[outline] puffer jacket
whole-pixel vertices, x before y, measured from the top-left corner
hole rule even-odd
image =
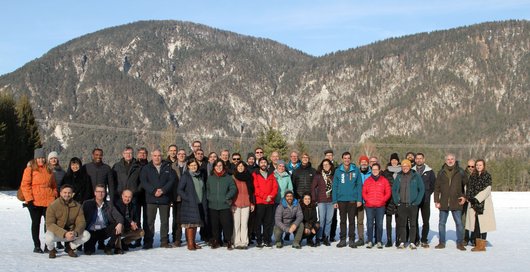
[[[58,198],[47,208],[46,213],[46,217],[45,221],[47,230],[53,232],[55,236],[60,237],[64,237],[65,233],[69,231],[74,231],[77,235],[81,235],[85,229],[86,223],[84,213],[82,208],[80,204],[72,199],[70,202],[65,202],[62,198]]]
[[[304,193],[310,193],[311,189],[311,185],[314,177],[316,174],[316,170],[312,167],[310,162],[306,165],[300,165],[300,167],[293,171],[292,180],[295,196],[298,199],[300,199]]]
[[[308,205],[306,205],[301,201],[300,205],[302,209],[303,217],[304,229],[309,229],[318,230],[318,224],[317,226],[318,221],[317,214],[317,209],[315,203],[312,202]]]
[[[391,189],[390,185],[388,181],[384,176],[380,175],[376,181],[373,176],[368,177],[364,183],[362,191],[363,198],[365,202],[365,207],[371,208],[375,208],[384,207],[391,196]]]
[[[291,206],[288,205],[286,200],[283,197],[281,203],[276,209],[275,218],[275,225],[285,232],[288,232],[291,225],[294,224],[298,227],[303,220],[303,213],[301,208],[297,199],[294,199]]]
[[[34,169],[30,166],[25,168],[20,186],[25,199],[26,204],[33,200],[33,205],[41,207],[47,207],[56,199],[57,195],[57,186],[54,175],[45,166]]]
[[[278,192],[278,184],[274,175],[269,173],[266,179],[261,175],[259,170],[252,173],[254,184],[255,192],[256,204],[274,204],[274,201]],[[267,203],[266,198],[270,195],[271,197],[271,201]]]

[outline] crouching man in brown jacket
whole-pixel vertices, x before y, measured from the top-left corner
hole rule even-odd
[[[45,235],[46,244],[50,250],[49,254],[49,258],[55,258],[57,253],[55,246],[55,242],[69,242],[69,246],[65,246],[65,252],[67,252],[70,257],[75,257],[79,256],[75,253],[75,249],[90,239],[90,233],[84,229],[86,224],[83,211],[80,204],[73,200],[73,187],[65,183],[60,190],[60,197],[53,202],[47,209],[46,214],[46,225],[47,231]]]

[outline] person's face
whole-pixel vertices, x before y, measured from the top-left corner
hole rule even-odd
[[[415,162],[417,166],[421,166],[423,165],[425,161],[423,156],[421,155],[417,155],[415,158]]]
[[[223,171],[223,163],[219,161],[215,164],[214,168],[215,170],[215,171],[219,173]]]
[[[168,152],[168,156],[172,159],[176,159],[177,155],[177,148],[175,146],[171,146],[170,148],[169,146]]]
[[[267,162],[266,160],[262,160],[259,162],[259,166],[262,171],[266,171],[267,169]]]
[[[41,167],[45,164],[46,160],[47,159],[43,157],[41,158],[37,158],[36,161],[37,165]]]
[[[197,172],[198,168],[198,166],[196,162],[192,162],[188,165],[188,169],[192,172]]]
[[[105,189],[100,187],[96,187],[95,191],[94,192],[95,200],[99,201],[103,201],[105,197]]]
[[[209,155],[208,160],[211,164],[212,163],[218,158],[216,153],[213,153]]]
[[[410,165],[406,164],[404,165],[402,165],[402,172],[404,173],[408,173],[410,171],[411,167]]]
[[[350,165],[351,161],[351,155],[346,155],[342,157],[343,164],[346,166]]]
[[[241,156],[239,155],[233,155],[232,158],[232,163],[236,164],[237,163],[241,161]]]
[[[103,156],[103,152],[99,150],[97,150],[93,152],[92,157],[94,163],[100,163],[102,160]]]
[[[303,165],[307,165],[308,164],[310,159],[308,155],[302,155],[301,161]]]
[[[378,163],[378,162],[377,158],[373,157],[371,158],[370,159],[369,163],[370,167],[374,165],[372,164]]]
[[[271,154],[271,158],[270,158],[273,163],[275,163],[279,160],[279,156],[278,152],[274,152]]]
[[[450,166],[450,167],[455,165],[455,161],[456,161],[454,156],[450,155],[448,156],[447,156],[445,161],[448,166]]]
[[[127,149],[122,152],[123,159],[128,162],[130,162],[132,160],[133,156],[133,151],[131,149]]]
[[[200,150],[199,150],[195,152],[195,158],[200,161],[202,161],[204,158],[204,151]]]
[[[299,160],[298,155],[296,152],[292,152],[290,155],[290,159],[292,163],[292,164],[296,164],[298,161]]]
[[[482,161],[478,161],[477,163],[476,161],[475,167],[476,171],[482,173],[484,170],[484,163]]]
[[[406,156],[406,160],[407,159],[412,162],[413,160],[414,162],[414,155],[413,154],[409,154]]]
[[[77,163],[71,163],[70,168],[71,168],[73,172],[75,172],[79,171],[80,167],[81,166]]]
[[[375,165],[376,166],[372,166],[372,173],[374,176],[378,176],[380,173],[380,171],[379,166]]]
[[[285,166],[284,164],[281,164],[277,165],[277,170],[280,174],[281,173],[285,172]]]
[[[399,164],[398,160],[394,159],[393,158],[390,162],[392,167],[393,165],[394,167],[398,166],[398,162]]]
[[[247,159],[247,163],[249,166],[253,166],[255,163],[255,159],[254,157],[250,157]]]
[[[69,202],[71,199],[73,195],[73,192],[72,188],[70,188],[66,187],[68,188],[63,188],[60,192],[60,196],[65,202]]]
[[[185,162],[186,154],[187,153],[183,150],[179,150],[177,154],[177,158],[178,162]]]
[[[286,201],[289,205],[293,203],[294,198],[293,194],[287,194],[285,197]]]
[[[324,161],[326,162],[323,162],[322,166],[323,168],[326,172],[329,171],[330,171],[331,167],[331,165],[328,161]]]
[[[467,163],[467,167],[470,172],[471,170],[471,172],[475,170],[475,164],[476,164],[474,160],[469,160]]]
[[[245,169],[244,165],[242,164],[244,163],[240,163],[239,165],[238,163],[237,170],[239,173],[243,173]]]
[[[153,164],[157,166],[161,164],[162,159],[161,152],[157,150],[153,151],[151,157]]]
[[[147,159],[147,152],[144,150],[139,150],[137,153],[137,157],[139,160],[143,160]]]
[[[49,164],[50,162],[51,166],[56,166],[58,163],[58,158],[54,157],[53,157],[49,159]]]
[[[333,161],[333,156],[334,158],[333,153],[326,153],[325,156],[325,158],[331,161]]]
[[[303,202],[305,205],[309,205],[311,202],[311,196],[307,195],[306,194],[303,198]]]
[[[255,152],[256,160],[258,160],[264,156],[264,155],[263,149],[256,149]]]
[[[229,159],[229,152],[225,151],[222,151],[220,156],[221,158],[221,160],[226,161],[230,160]]]
[[[367,167],[369,164],[369,162],[365,160],[361,160],[360,162],[360,166],[365,167]]]
[[[127,205],[127,204],[131,203],[132,199],[132,192],[128,190],[127,190],[123,191],[123,192],[121,196],[122,198],[122,202]]]
[[[201,143],[197,142],[195,142],[192,144],[192,148],[194,152],[200,149],[201,149]]]

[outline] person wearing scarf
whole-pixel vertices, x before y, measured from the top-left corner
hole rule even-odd
[[[237,190],[232,206],[232,210],[234,221],[234,227],[233,242],[235,249],[247,249],[249,243],[248,222],[250,213],[254,211],[255,205],[254,189],[252,177],[245,164],[241,161],[236,164],[233,179],[236,186]]]
[[[220,230],[223,230],[224,241],[226,241],[228,250],[233,249],[232,245],[233,223],[233,218],[231,211],[232,200],[236,194],[237,188],[231,176],[227,172],[226,165],[220,158],[213,163],[213,169],[206,182],[206,188],[209,212],[211,224],[212,238],[211,247],[214,249],[219,248],[222,244],[221,234]]]
[[[319,217],[319,221],[321,225],[317,234],[317,244],[321,241],[326,246],[330,246],[330,237],[332,220],[335,209],[334,209],[331,196],[332,194],[333,174],[335,170],[333,163],[328,159],[324,159],[320,164],[311,185],[311,192],[312,198],[317,203]]]
[[[486,251],[487,240],[486,242],[487,233],[496,230],[496,224],[491,193],[492,179],[491,175],[486,170],[486,165],[484,160],[480,159],[475,162],[475,169],[476,171],[471,174],[466,193],[466,199],[469,203],[466,215],[466,228],[470,231],[474,231],[475,243],[475,247],[470,250],[474,251]]]

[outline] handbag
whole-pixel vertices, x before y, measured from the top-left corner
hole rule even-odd
[[[17,191],[17,195],[16,195],[18,200],[22,201],[20,202],[25,202],[25,198],[22,191],[21,187],[22,185],[22,180],[21,183]],[[32,175],[33,169],[31,171],[31,178],[32,180]]]

